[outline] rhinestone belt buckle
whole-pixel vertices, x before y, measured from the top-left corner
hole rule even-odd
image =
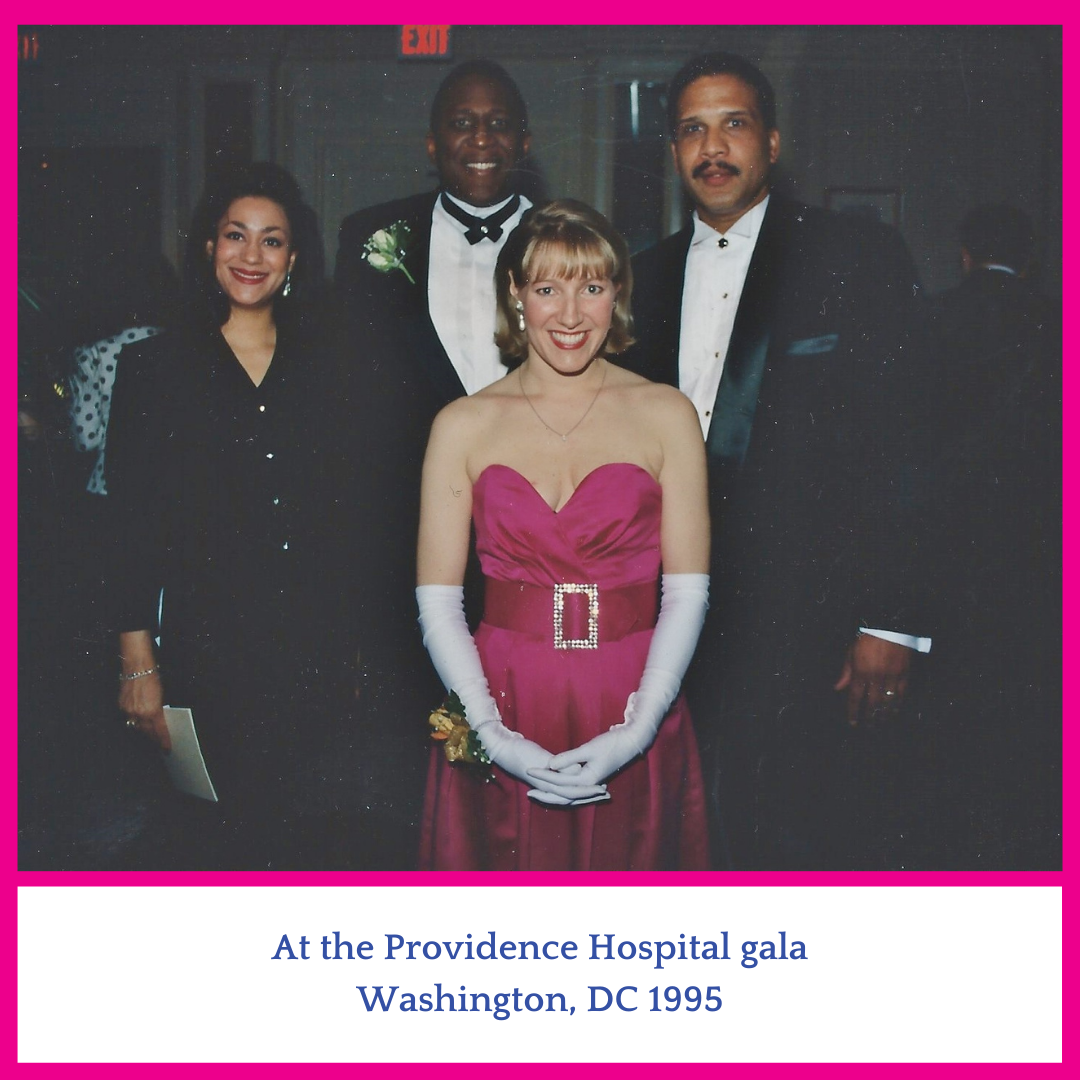
[[[559,649],[598,649],[599,609],[598,587],[594,584],[574,584],[559,584],[554,587],[554,648]],[[563,638],[563,617],[565,598],[568,594],[585,594],[588,598],[588,636],[584,638]]]

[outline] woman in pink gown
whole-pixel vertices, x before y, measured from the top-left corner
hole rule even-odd
[[[625,243],[600,214],[585,205],[564,199],[532,210],[502,249],[496,274],[500,348],[523,362],[499,382],[442,410],[433,427],[424,466],[417,593],[425,642],[446,688],[455,691],[494,766],[487,784],[433,747],[426,798],[420,866],[427,869],[703,869],[707,864],[704,794],[695,739],[679,686],[697,640],[706,607],[709,534],[704,448],[695,410],[680,392],[635,376],[606,359],[630,345],[630,265]],[[473,638],[465,622],[461,595],[472,524],[485,581],[484,618]]]

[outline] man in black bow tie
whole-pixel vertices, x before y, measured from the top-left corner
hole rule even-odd
[[[517,167],[529,150],[528,112],[519,88],[500,64],[480,59],[456,66],[435,92],[426,142],[428,155],[438,172],[440,189],[356,212],[341,227],[335,277],[356,427],[349,435],[363,480],[360,492],[347,494],[361,506],[356,548],[364,595],[361,651],[361,691],[373,732],[369,789],[386,814],[385,844],[366,859],[371,866],[415,866],[416,838],[408,832],[417,819],[427,713],[439,704],[443,691],[420,642],[413,599],[421,465],[431,422],[440,408],[455,398],[479,390],[507,373],[494,342],[495,314],[494,270],[499,250],[531,203],[515,191]]]
[[[780,146],[774,91],[763,73],[740,56],[715,54],[696,57],[675,75],[668,92],[673,161],[696,212],[685,229],[634,259],[635,350],[626,354],[626,365],[683,389],[698,409],[709,452],[714,528],[711,613],[688,684],[693,712],[712,754],[727,847],[720,860],[737,868],[824,869],[872,865],[883,849],[863,794],[886,782],[873,770],[896,726],[915,650],[928,648],[907,568],[915,541],[904,513],[912,507],[911,472],[896,436],[913,380],[905,371],[917,292],[915,269],[896,231],[871,222],[794,204],[769,189]]]
[[[529,148],[527,109],[519,89],[503,67],[485,59],[461,64],[448,74],[435,94],[426,141],[428,156],[438,171],[440,190],[387,203],[352,214],[341,226],[335,281],[346,317],[369,329],[375,341],[401,359],[397,376],[403,380],[424,379],[427,384],[416,388],[424,402],[425,430],[437,409],[454,398],[481,389],[506,372],[493,341],[495,325],[494,266],[503,242],[530,204],[514,191],[517,167]],[[400,267],[387,268],[371,261],[370,238],[402,221],[397,252],[405,251]]]

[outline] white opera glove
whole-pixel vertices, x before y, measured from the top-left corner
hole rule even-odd
[[[527,792],[527,796],[535,802],[553,805],[570,805],[577,806],[610,800],[611,796],[605,785],[601,785],[599,794],[589,794],[595,787],[587,783],[580,785],[575,783],[574,777],[582,772],[581,766],[570,766],[552,775],[557,778],[555,782],[561,794],[555,794],[551,792],[534,788]],[[536,782],[536,777],[530,775],[529,782]],[[543,769],[544,775],[551,770]]]
[[[545,770],[530,770],[530,777],[553,784],[556,791],[564,791],[560,777],[565,777],[565,784],[575,788],[588,783],[601,783],[650,747],[656,736],[661,722],[675,700],[698,641],[708,605],[708,574],[663,574],[660,610],[639,688],[628,697],[623,721],[577,748],[555,755]]]
[[[557,788],[550,781],[531,777],[529,770],[545,771],[552,755],[540,746],[504,726],[489,688],[475,643],[469,631],[464,612],[463,590],[462,586],[420,585],[416,591],[423,642],[446,689],[456,691],[465,709],[467,722],[477,733],[490,759],[507,773],[548,795],[543,801],[566,805],[574,799],[603,796],[603,787],[592,784],[578,784],[568,775]]]

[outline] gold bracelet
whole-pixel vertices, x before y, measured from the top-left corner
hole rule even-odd
[[[158,672],[160,666],[156,665],[151,668],[129,674],[120,673],[119,677],[119,682],[132,681]]]

